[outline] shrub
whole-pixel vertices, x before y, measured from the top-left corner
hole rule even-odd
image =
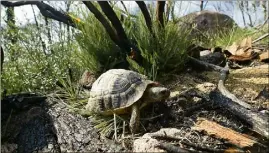
[[[88,14],[83,16],[85,16],[84,24],[80,33],[76,35],[76,39],[79,45],[81,50],[76,52],[76,53],[78,57],[79,61],[78,60],[80,66],[94,73],[100,74],[110,69],[115,67],[123,61],[125,55],[123,53],[117,45],[112,41],[101,23],[91,14],[89,16]]]
[[[151,33],[146,26],[144,19],[140,14],[135,23],[136,25],[135,27],[134,25],[131,36],[135,39],[144,61],[140,65],[130,58],[126,57],[130,64],[131,69],[135,70],[141,73],[147,75],[151,79],[155,80],[159,77],[163,76],[164,73],[170,73],[181,70],[186,62],[187,57],[186,48],[191,44],[191,40],[188,40],[187,38],[191,30],[185,30],[181,29],[178,25],[171,22],[166,23],[162,29],[156,22],[153,22],[152,30],[153,32]]]

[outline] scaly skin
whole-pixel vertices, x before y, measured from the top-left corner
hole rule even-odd
[[[139,103],[135,103],[132,107],[131,117],[130,122],[129,124],[130,128],[132,134],[136,133],[137,129],[139,128],[140,114],[140,110],[138,104]]]

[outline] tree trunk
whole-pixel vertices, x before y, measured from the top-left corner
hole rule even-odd
[[[13,97],[6,97],[1,104],[1,110],[2,116],[1,121],[1,146],[2,152],[9,152],[28,153],[37,151],[42,152],[114,152],[118,152],[125,151],[122,147],[107,139],[100,136],[94,128],[90,120],[77,114],[69,112],[65,103],[62,103],[60,99],[49,98],[44,102],[44,97],[40,97],[32,95],[27,97],[23,96],[13,95]],[[4,101],[6,105],[2,105]]]

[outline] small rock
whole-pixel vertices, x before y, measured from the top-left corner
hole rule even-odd
[[[181,94],[180,93],[179,91],[178,91],[174,91],[170,93],[169,99],[172,98],[176,97]]]
[[[83,136],[84,135],[75,133],[74,135],[76,140],[80,142],[82,141]]]
[[[135,140],[133,146],[133,152],[167,152],[162,149],[157,148],[156,146],[160,145],[159,144],[158,140],[154,139],[155,138],[146,137],[142,136],[144,137]]]
[[[200,52],[200,57],[208,55],[212,53],[210,50],[205,50]]]
[[[48,144],[48,149],[53,149],[54,148],[53,144]]]

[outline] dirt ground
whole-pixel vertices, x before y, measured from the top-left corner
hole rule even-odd
[[[73,151],[87,151],[94,150],[98,152],[109,151],[132,151],[134,146],[133,144],[134,140],[139,138],[146,133],[152,133],[164,128],[175,128],[181,131],[178,135],[183,140],[158,139],[162,143],[170,143],[183,148],[190,149],[197,148],[194,144],[199,146],[202,151],[213,152],[223,152],[229,149],[237,147],[225,140],[200,132],[191,129],[197,121],[197,117],[202,117],[215,122],[223,126],[253,137],[265,146],[269,144],[266,140],[251,130],[248,125],[230,112],[225,108],[214,105],[210,100],[209,93],[216,88],[219,78],[219,72],[187,70],[177,75],[168,76],[167,79],[162,81],[164,85],[170,89],[173,97],[165,101],[153,104],[142,110],[141,119],[140,133],[136,135],[132,136],[125,132],[125,137],[121,140],[122,129],[118,129],[118,141],[114,141],[113,132],[107,139],[100,135],[94,127],[91,119],[87,119],[77,114],[69,112],[67,107],[63,105],[64,99],[49,98],[45,107],[35,102],[36,107],[43,112],[36,115],[31,120],[26,117],[27,123],[19,122],[21,124],[12,124],[17,122],[19,118],[24,118],[23,114],[27,116],[32,109],[19,113],[14,114],[8,122],[17,128],[5,128],[7,131],[4,138],[8,138],[7,147],[10,145],[17,147],[17,152],[24,150],[39,150],[45,147],[45,150],[57,150],[57,149]],[[248,103],[253,107],[265,113],[269,111],[268,88],[268,65],[264,65],[257,67],[248,67],[241,69],[231,70],[225,85],[228,90],[244,101]],[[244,148],[244,151],[257,152],[257,148]],[[268,148],[259,148],[259,152],[266,153]],[[28,148],[23,147],[27,141]],[[126,124],[126,131],[128,131],[128,124]],[[32,138],[36,139],[40,141],[32,141]],[[44,136],[40,140],[39,136]],[[2,120],[4,114],[2,112]],[[46,137],[43,133],[47,133]],[[46,142],[50,139],[50,143]]]
[[[179,96],[176,98],[168,100],[162,103],[157,103],[150,106],[143,111],[142,117],[147,119],[141,121],[142,124],[141,133],[148,133],[155,132],[163,128],[176,128],[182,131],[179,136],[184,138],[181,143],[169,140],[160,140],[161,143],[167,142],[179,145],[185,148],[191,149],[190,144],[197,144],[201,147],[210,148],[214,151],[223,151],[235,147],[231,144],[223,140],[201,133],[192,130],[191,128],[197,121],[198,116],[214,121],[223,126],[254,137],[260,141],[268,145],[268,142],[264,142],[262,138],[249,129],[249,126],[226,109],[221,107],[204,105],[205,101],[209,101],[208,93],[215,88],[219,79],[219,72],[205,71],[201,72],[193,71],[187,71],[178,75],[173,75],[168,79],[172,81],[164,81],[166,87],[170,88],[173,94],[182,93],[180,92],[190,90],[192,93],[187,96]],[[269,110],[269,100],[266,96],[266,92],[268,95],[268,72],[269,68],[267,64],[262,66],[252,67],[248,67],[241,69],[231,70],[225,85],[228,90],[240,99],[250,104],[252,107],[265,112]],[[244,151],[248,150],[254,152],[258,150],[251,148],[247,148]],[[132,142],[129,143],[128,149],[132,150]],[[265,152],[269,150],[262,150],[259,152]]]

